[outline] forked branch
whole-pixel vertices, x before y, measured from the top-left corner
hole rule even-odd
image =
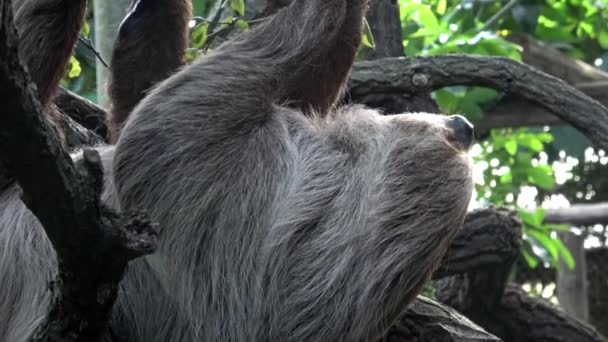
[[[33,85],[18,58],[18,41],[13,22],[11,0],[0,0],[0,91],[3,95],[3,112],[0,116],[0,156],[9,173],[15,176],[23,191],[23,201],[41,222],[57,253],[59,264],[58,276],[51,286],[52,297],[48,315],[32,337],[32,341],[95,341],[106,332],[111,310],[116,297],[118,286],[128,262],[135,258],[154,251],[158,239],[152,225],[142,213],[133,213],[121,217],[102,205],[99,200],[103,182],[103,173],[99,156],[95,151],[85,151],[83,165],[77,168],[45,119]]]

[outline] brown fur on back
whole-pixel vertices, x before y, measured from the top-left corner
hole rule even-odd
[[[31,77],[38,89],[39,99],[46,110],[51,103],[73,50],[83,24],[86,10],[86,0],[14,0],[15,23],[19,36],[19,55],[21,60],[27,67]]]
[[[108,89],[111,100],[111,130],[112,140],[116,140],[122,126],[132,110],[154,85],[163,80],[179,69],[185,62],[185,55],[189,39],[188,23],[191,18],[191,0],[134,0],[129,9],[129,13],[120,26],[118,37],[115,43],[112,58],[112,65]]]

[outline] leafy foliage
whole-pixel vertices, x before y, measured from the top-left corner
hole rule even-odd
[[[510,34],[528,34],[574,57],[599,64],[608,57],[608,21],[607,0],[543,0],[503,1],[399,0],[404,38],[404,50],[407,55],[433,55],[449,53],[461,53],[500,56],[521,60],[521,48],[507,39]],[[547,195],[556,190],[556,176],[551,162],[556,153],[545,153],[555,150],[553,134],[547,129],[506,129],[492,131],[478,147],[475,159],[476,169],[480,171],[476,186],[477,202],[516,207],[524,225],[524,245],[523,255],[531,267],[536,267],[541,260],[544,264],[555,266],[560,258],[573,268],[572,257],[555,233],[565,227],[543,224],[544,212],[541,208],[532,212],[521,207],[524,203],[518,203],[523,189]],[[503,95],[493,90],[476,87],[450,87],[435,92],[434,96],[441,109],[448,113],[462,113],[472,120],[481,120],[485,110],[490,109],[500,101]],[[543,199],[536,198],[536,206]]]

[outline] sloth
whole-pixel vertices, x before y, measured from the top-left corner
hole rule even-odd
[[[472,191],[471,170],[467,151],[473,140],[473,126],[462,117],[412,112],[388,116],[363,106],[338,104],[360,43],[367,0],[296,0],[270,18],[168,77],[149,90],[134,92],[138,103],[123,108],[116,129],[116,145],[100,147],[107,180],[103,200],[119,210],[145,210],[160,227],[159,251],[133,262],[128,267],[111,320],[112,341],[373,341],[381,338],[421,290],[439,264],[455,234],[462,226]],[[55,255],[38,221],[18,202],[18,185],[0,194],[0,270],[6,295],[0,302],[0,340],[24,341],[43,315],[49,299],[44,285],[56,270]],[[132,16],[146,1],[153,3],[161,0],[139,0],[127,18],[140,18],[130,24],[161,15],[153,10]],[[117,74],[113,82],[129,76]]]

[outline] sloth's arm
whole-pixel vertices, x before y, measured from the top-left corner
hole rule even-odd
[[[132,110],[148,92],[153,86],[167,78],[181,67],[185,62],[185,55],[189,39],[189,28],[188,23],[192,16],[191,0],[134,0],[129,8],[129,12],[121,24],[113,49],[108,90],[112,105],[111,110],[111,128],[112,140],[116,140],[123,125]]]
[[[266,21],[234,41],[228,43],[218,51],[224,58],[238,60],[246,69],[235,68],[234,72],[243,76],[247,73],[260,73],[254,77],[243,77],[242,83],[252,79],[263,84],[254,95],[267,98],[274,102],[286,102],[290,105],[306,111],[310,109],[319,114],[325,114],[335,103],[346,81],[360,43],[363,19],[367,6],[367,0],[297,0]],[[219,59],[214,61],[215,65],[223,63]],[[231,76],[222,73],[222,78]]]
[[[14,2],[15,23],[19,36],[19,53],[21,61],[26,65],[33,81],[38,89],[39,100],[45,108],[50,104],[64,72],[83,24],[86,7],[86,0],[19,0]]]

